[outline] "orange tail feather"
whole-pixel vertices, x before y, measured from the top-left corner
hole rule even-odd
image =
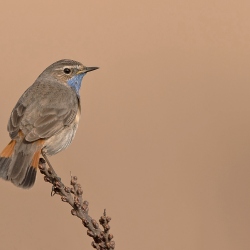
[[[0,157],[8,158],[11,157],[14,151],[14,148],[16,144],[16,141],[15,140],[11,140],[11,141],[5,148],[0,155]]]

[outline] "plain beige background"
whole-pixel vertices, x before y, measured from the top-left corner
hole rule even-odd
[[[97,219],[105,207],[112,218],[111,227],[117,249],[216,250],[250,250],[250,69],[250,33],[249,0],[171,1],[166,0],[142,1],[93,0],[89,1],[44,1],[11,1],[1,3],[0,16],[1,47],[0,68],[1,102],[0,149],[4,148],[9,141],[6,125],[11,111],[19,97],[46,67],[55,61],[65,58],[77,60],[88,66],[100,66],[99,70],[89,74],[84,78],[81,93],[83,114],[75,140],[68,149],[51,158],[53,165],[65,183],[69,182],[71,172],[78,176],[84,190],[84,197],[90,202],[90,215]],[[91,241],[80,221],[70,215],[70,206],[61,202],[59,197],[50,197],[51,187],[43,181],[42,176],[38,174],[35,186],[30,190],[22,190],[0,179],[0,249],[38,250],[57,249],[91,249]]]

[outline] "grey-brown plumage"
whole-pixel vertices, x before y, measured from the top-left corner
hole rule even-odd
[[[28,188],[34,185],[41,150],[49,155],[54,155],[67,147],[72,141],[78,126],[81,111],[80,104],[80,97],[79,92],[83,76],[88,72],[97,69],[97,67],[84,67],[81,63],[71,60],[61,60],[48,67],[24,93],[18,101],[11,114],[8,125],[8,131],[12,140],[0,155],[0,177],[6,180],[9,180],[17,186],[25,188]]]

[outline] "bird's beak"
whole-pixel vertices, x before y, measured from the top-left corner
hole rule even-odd
[[[77,72],[77,74],[81,74],[89,72],[100,68],[98,67],[85,67],[84,70],[81,70]]]
[[[87,72],[93,71],[94,70],[99,69],[99,67],[86,67],[84,71]]]

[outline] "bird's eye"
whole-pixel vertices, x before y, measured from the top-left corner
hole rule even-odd
[[[69,68],[65,68],[64,71],[65,74],[70,74],[71,72],[71,70]]]

